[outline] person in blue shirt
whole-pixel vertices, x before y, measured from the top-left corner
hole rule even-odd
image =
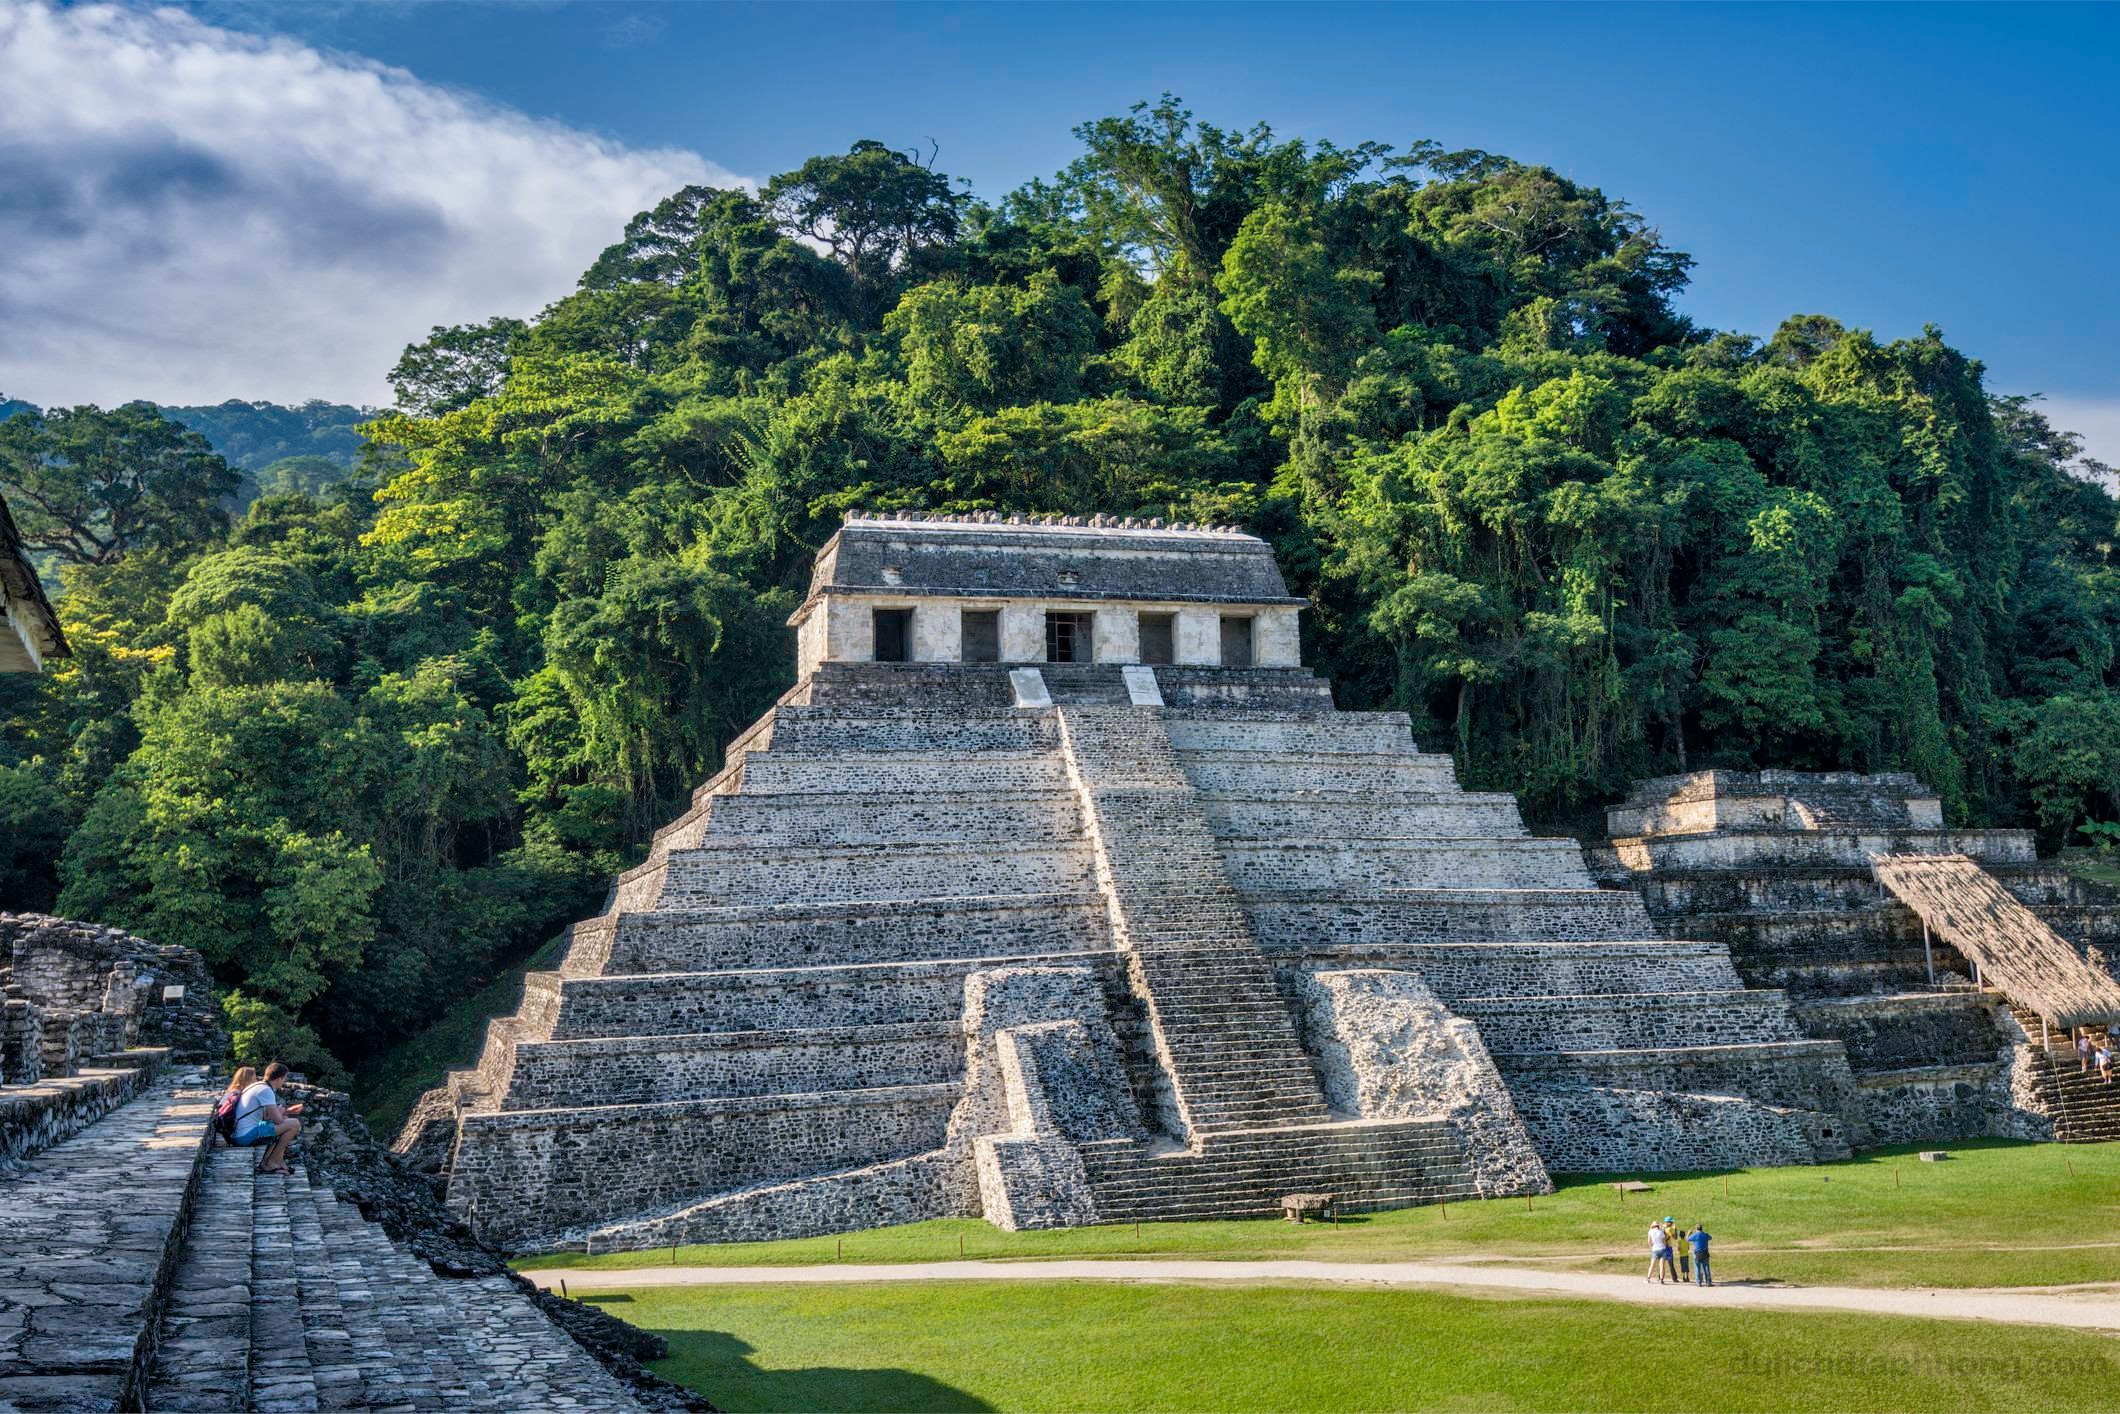
[[[1691,1252],[1694,1280],[1697,1285],[1706,1286],[1714,1285],[1710,1271],[1709,1252],[1711,1237],[1700,1225],[1696,1225],[1686,1239]]]

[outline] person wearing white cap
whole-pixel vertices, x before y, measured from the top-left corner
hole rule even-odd
[[[1654,1279],[1659,1285],[1665,1282],[1664,1272],[1671,1270],[1671,1254],[1669,1234],[1664,1222],[1656,1222],[1649,1227],[1650,1263],[1646,1280]]]

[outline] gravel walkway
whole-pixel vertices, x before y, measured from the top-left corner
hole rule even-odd
[[[524,1273],[540,1285],[555,1289],[563,1280],[571,1291],[668,1286],[975,1280],[1075,1280],[1256,1283],[1323,1282],[1356,1285],[1473,1288],[1702,1308],[1843,1311],[2120,1331],[2120,1298],[2109,1286],[2026,1290],[1899,1289],[1728,1284],[1709,1288],[1648,1283],[1641,1278],[1507,1266],[1299,1261],[1125,1260],[1060,1260],[769,1267],[644,1267],[633,1269],[547,1269]]]

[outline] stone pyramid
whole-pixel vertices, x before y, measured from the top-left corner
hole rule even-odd
[[[572,938],[558,971],[530,975],[518,1013],[492,1023],[482,1060],[421,1102],[399,1144],[445,1151],[449,1202],[486,1236],[524,1248],[612,1248],[806,1234],[971,1213],[1011,1227],[1275,1212],[1291,1192],[1331,1192],[1350,1210],[1547,1188],[1549,1171],[1808,1161],[1847,1153],[1848,1067],[1839,1043],[1803,1039],[1779,991],[1743,989],[1723,945],[1658,939],[1634,891],[1597,888],[1574,841],[1528,836],[1511,796],[1461,791],[1449,756],[1418,751],[1404,714],[1336,711],[1328,686],[1299,664],[1298,614],[1265,543],[1230,529],[1114,521],[853,517],[823,550],[797,629],[799,683],[728,749],[726,765]]]

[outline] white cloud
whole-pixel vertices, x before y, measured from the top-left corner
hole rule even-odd
[[[2120,468],[2120,398],[2045,396],[2038,402],[2037,407],[2054,427],[2075,433],[2082,441],[2085,455],[2111,468]]]
[[[408,72],[291,41],[222,29],[179,11],[88,6],[58,10],[39,0],[0,0],[0,393],[48,405],[148,398],[169,404],[240,398],[387,401],[384,376],[402,348],[434,326],[533,313],[566,291],[630,216],[688,183],[737,184],[739,179],[688,150],[636,149],[420,81]]]

